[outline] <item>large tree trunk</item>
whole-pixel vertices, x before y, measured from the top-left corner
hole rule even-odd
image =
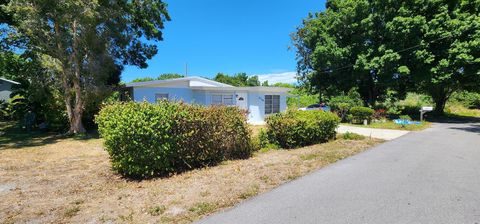
[[[68,133],[70,134],[85,133],[86,131],[84,127],[82,122],[83,106],[83,102],[81,99],[81,95],[77,95],[80,89],[77,81],[77,88],[74,83],[75,95],[75,102],[72,102],[71,87],[67,81],[68,73],[64,71],[62,77],[62,84],[64,91],[64,100],[66,107],[69,123],[70,128]]]
[[[443,115],[447,99],[448,98],[444,97],[439,96],[439,97],[434,98],[435,104],[435,114],[439,115]]]
[[[434,100],[435,104],[435,111],[434,109],[435,114],[440,115],[444,115],[444,111],[445,109],[446,103],[450,96],[453,91],[454,90],[451,90],[442,86],[438,85],[431,93],[432,99]]]
[[[79,59],[78,45],[77,30],[77,23],[75,19],[72,24],[73,34],[72,56],[72,60],[73,70],[74,74],[72,78],[73,88],[75,94],[75,98],[74,107],[70,124],[70,133],[76,134],[81,133],[85,133],[86,131],[83,124],[82,119],[84,108],[83,109],[84,103],[82,97],[82,92],[80,80],[81,78],[81,62]]]
[[[58,24],[59,23],[55,23],[54,29],[57,40],[57,51],[58,57],[61,62],[61,68],[60,74],[62,82],[62,86],[64,95],[64,100],[69,122],[69,134],[85,133],[86,131],[84,127],[82,122],[83,108],[83,102],[81,97],[80,76],[80,71],[77,62],[75,54],[77,52],[73,52],[71,56],[67,58],[64,53],[64,47],[61,40],[61,30]],[[72,82],[75,95],[75,102],[72,102]],[[73,26],[76,33],[76,21]],[[72,74],[72,70],[69,66],[75,66],[73,69],[73,76]],[[75,44],[76,46],[76,39]]]

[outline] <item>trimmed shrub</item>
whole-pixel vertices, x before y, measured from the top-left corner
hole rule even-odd
[[[288,149],[310,145],[325,142],[336,137],[336,129],[340,121],[339,117],[333,113],[315,110],[313,111],[289,111],[286,113],[280,113],[269,116],[266,120],[267,126],[267,134],[270,142],[279,145],[280,147]]]
[[[374,114],[374,110],[370,108],[366,107],[353,107],[350,109],[350,113],[352,116],[352,123],[363,123],[364,120],[368,120],[370,122],[371,119]]]
[[[156,104],[131,102],[125,103],[116,103],[104,107],[96,118],[100,135],[105,139],[104,144],[110,156],[113,169],[123,175],[136,178],[165,175],[204,166],[214,165],[224,160],[229,159],[245,158],[251,155],[254,148],[250,139],[251,133],[246,122],[246,117],[243,111],[235,107],[227,107],[223,106],[207,107],[186,104],[175,102],[162,101]]]

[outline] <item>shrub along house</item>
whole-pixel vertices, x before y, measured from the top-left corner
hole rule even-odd
[[[248,122],[252,124],[263,124],[265,117],[271,114],[285,111],[287,107],[286,100],[288,92],[291,88],[273,87],[264,87],[260,86],[252,87],[236,87],[199,77],[193,76],[192,77],[131,83],[126,85],[130,90],[131,98],[136,102],[147,101],[153,103],[159,100],[165,99],[169,100],[182,101],[187,103],[205,105],[218,105],[237,106],[248,111]]]

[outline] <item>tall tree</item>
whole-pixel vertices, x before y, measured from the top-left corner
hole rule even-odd
[[[125,64],[134,65],[143,68],[147,67],[146,61],[157,53],[157,47],[150,41],[159,41],[163,40],[161,31],[164,27],[164,22],[170,19],[166,9],[166,4],[159,0],[94,0],[11,0],[3,9],[13,20],[12,37],[15,33],[27,39],[26,50],[38,55],[42,60],[44,65],[54,68],[57,72],[58,85],[61,89],[70,125],[69,133],[84,133],[85,129],[82,120],[83,112],[89,99],[88,94],[97,90],[110,82],[118,81],[120,72]]]
[[[302,81],[308,82],[314,91],[329,95],[340,92],[344,92],[353,87],[357,87],[365,102],[373,104],[384,96],[388,90],[396,90],[398,97],[404,97],[407,91],[423,92],[432,96],[436,103],[436,111],[442,113],[449,94],[460,89],[474,89],[479,87],[479,63],[480,23],[479,18],[480,2],[472,0],[408,0],[404,1],[384,0],[328,0],[326,11],[309,16],[293,36],[294,45],[297,49],[298,65]]]
[[[142,82],[158,80],[163,80],[179,78],[183,78],[185,76],[180,74],[174,73],[165,73],[160,75],[156,78],[148,77],[137,78],[131,81],[134,82]]]
[[[238,73],[234,75],[230,76],[226,74],[220,73],[218,73],[214,78],[215,81],[235,86],[241,86],[239,87],[246,86],[260,86],[261,84],[258,78],[258,76],[249,76],[245,73]]]

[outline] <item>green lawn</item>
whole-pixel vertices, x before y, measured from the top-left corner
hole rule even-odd
[[[407,125],[403,127],[400,125],[396,124],[392,121],[388,121],[384,122],[378,122],[372,123],[368,125],[354,124],[347,123],[343,123],[341,124],[347,125],[361,127],[369,128],[388,129],[400,130],[413,131],[418,131],[423,130],[429,127],[430,127],[431,123],[427,122],[422,122],[421,124],[417,125],[413,124],[411,125]]]
[[[480,118],[480,109],[469,109],[460,104],[456,104],[450,103],[452,104],[448,104],[445,111],[447,117],[465,117]]]

